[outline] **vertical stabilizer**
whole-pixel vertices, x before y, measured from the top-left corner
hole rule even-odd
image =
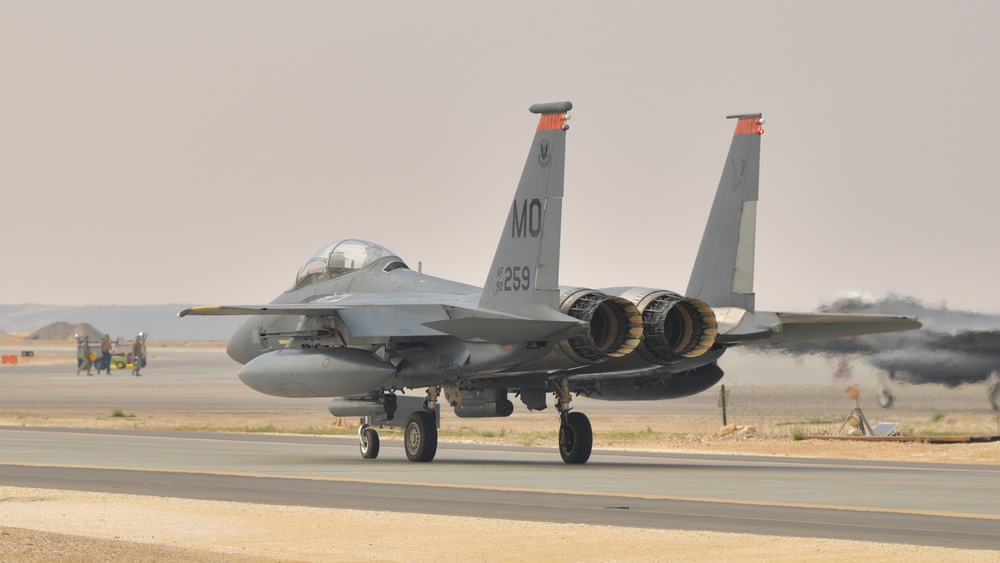
[[[571,102],[559,102],[533,105],[528,110],[541,115],[508,216],[503,228],[491,269],[488,274],[479,307],[535,318],[544,318],[557,309],[559,304],[558,279],[561,221],[565,159],[565,140]]]
[[[760,138],[763,133],[761,113],[726,116],[739,119],[688,286],[687,295],[701,299],[713,307],[736,307],[754,311],[753,277],[754,273],[754,251],[759,178]]]

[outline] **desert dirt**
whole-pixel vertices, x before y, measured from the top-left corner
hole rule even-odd
[[[880,561],[997,561],[998,551],[977,551],[849,541],[533,522],[263,505],[7,487],[0,486],[0,561],[328,561],[520,560],[544,557],[555,560],[758,561],[842,561],[846,559],[872,559]],[[737,427],[723,437],[713,398],[659,414],[631,413],[627,407],[588,411],[595,430],[595,449],[762,455],[1000,465],[1000,443],[951,444],[801,441],[792,436],[835,435],[852,407],[837,384],[806,396],[782,383],[736,384],[729,419]],[[0,411],[0,425],[27,426],[338,434],[355,435],[354,420],[338,421],[310,409],[241,409],[132,408],[115,415],[106,407],[64,405],[59,408],[8,407]],[[908,434],[955,435],[995,435],[996,419],[981,408],[963,408],[968,400],[942,404],[940,389],[917,389],[899,397],[915,407],[884,413],[865,405],[869,418],[891,416]],[[445,410],[442,415],[441,442],[468,442],[555,447],[556,429],[549,413],[517,413],[504,419],[459,419]],[[396,431],[382,430],[383,440],[401,439]],[[585,398],[577,406],[588,409]]]
[[[0,487],[0,561],[227,561],[437,561],[446,560],[519,561],[540,559],[563,561],[767,561],[781,562],[867,560],[886,562],[941,561],[996,562],[997,552],[925,547],[836,540],[581,525],[282,506]]]

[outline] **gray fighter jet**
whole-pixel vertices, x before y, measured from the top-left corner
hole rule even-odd
[[[898,334],[884,334],[813,341],[792,342],[758,347],[759,352],[773,351],[784,354],[840,356],[842,371],[848,366],[848,358],[860,358],[876,368],[882,386],[878,394],[879,405],[889,409],[896,403],[891,384],[939,384],[951,387],[967,384],[987,383],[986,396],[995,410],[1000,409],[1000,315],[950,309],[943,306],[928,306],[914,298],[896,295],[891,295],[878,299],[868,299],[856,296],[837,299],[820,307],[819,312],[863,314],[889,314],[919,316],[924,326],[921,330]]]
[[[688,396],[710,388],[724,376],[716,361],[728,347],[907,330],[921,325],[912,317],[756,312],[752,287],[760,144],[763,120],[760,114],[735,115],[736,129],[686,294],[652,288],[626,287],[600,290],[559,285],[559,255],[567,124],[571,102],[535,104],[528,111],[541,116],[483,288],[416,273],[387,248],[357,239],[335,242],[317,251],[299,270],[294,286],[268,305],[195,307],[178,315],[251,315],[229,342],[228,355],[243,365],[238,377],[258,392],[283,397],[334,397],[328,409],[335,416],[363,416],[359,434],[362,458],[376,458],[380,444],[374,425],[403,425],[405,452],[410,461],[427,462],[436,455],[440,394],[459,417],[504,417],[513,413],[512,393],[530,410],[544,410],[551,392],[560,418],[559,449],[565,463],[586,463],[592,450],[592,427],[586,415],[570,408],[575,394],[606,400],[651,400]],[[412,389],[427,389],[423,398],[402,395]]]

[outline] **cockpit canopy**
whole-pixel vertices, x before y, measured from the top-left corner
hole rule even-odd
[[[349,239],[330,243],[313,254],[299,270],[293,289],[298,289],[324,281],[336,278],[345,274],[368,267],[380,259],[391,256],[395,257],[394,253],[384,247],[367,241],[356,239]],[[387,270],[406,266],[400,259],[386,266]]]

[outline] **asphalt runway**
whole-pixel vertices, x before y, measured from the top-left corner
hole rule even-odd
[[[0,481],[5,485],[246,502],[609,525],[829,538],[979,549],[1000,549],[1000,504],[995,501],[1000,486],[1000,467],[753,457],[597,451],[588,465],[567,467],[554,449],[444,444],[433,463],[408,463],[399,441],[385,439],[379,460],[361,460],[354,439],[323,437],[267,436],[137,431],[0,427]]]
[[[400,442],[383,433],[382,451],[378,460],[361,460],[354,438],[46,428],[0,426],[0,485],[264,503],[641,527],[845,539],[949,547],[1000,550],[1000,466],[907,463],[692,454],[618,452],[597,448],[588,465],[567,466],[554,448],[525,448],[442,443],[432,464],[408,463]],[[69,410],[108,414],[113,409],[194,412],[310,412],[325,421],[327,399],[293,400],[264,396],[244,387],[236,377],[238,366],[217,349],[153,349],[142,379],[114,369],[111,376],[75,376],[75,366],[30,363],[0,370],[0,410],[43,412]],[[749,364],[770,386],[753,407],[838,412],[844,408],[842,385],[827,382],[804,396],[801,383],[783,397],[784,383],[826,366],[792,362],[779,369],[749,357]],[[716,395],[707,393],[675,401],[613,402],[578,400],[577,407],[587,413],[639,415],[668,412],[715,416]],[[904,397],[919,408],[975,411],[988,408],[976,388],[947,394],[916,386]],[[733,379],[745,389],[748,384],[738,377]],[[547,411],[534,416],[556,418]]]

